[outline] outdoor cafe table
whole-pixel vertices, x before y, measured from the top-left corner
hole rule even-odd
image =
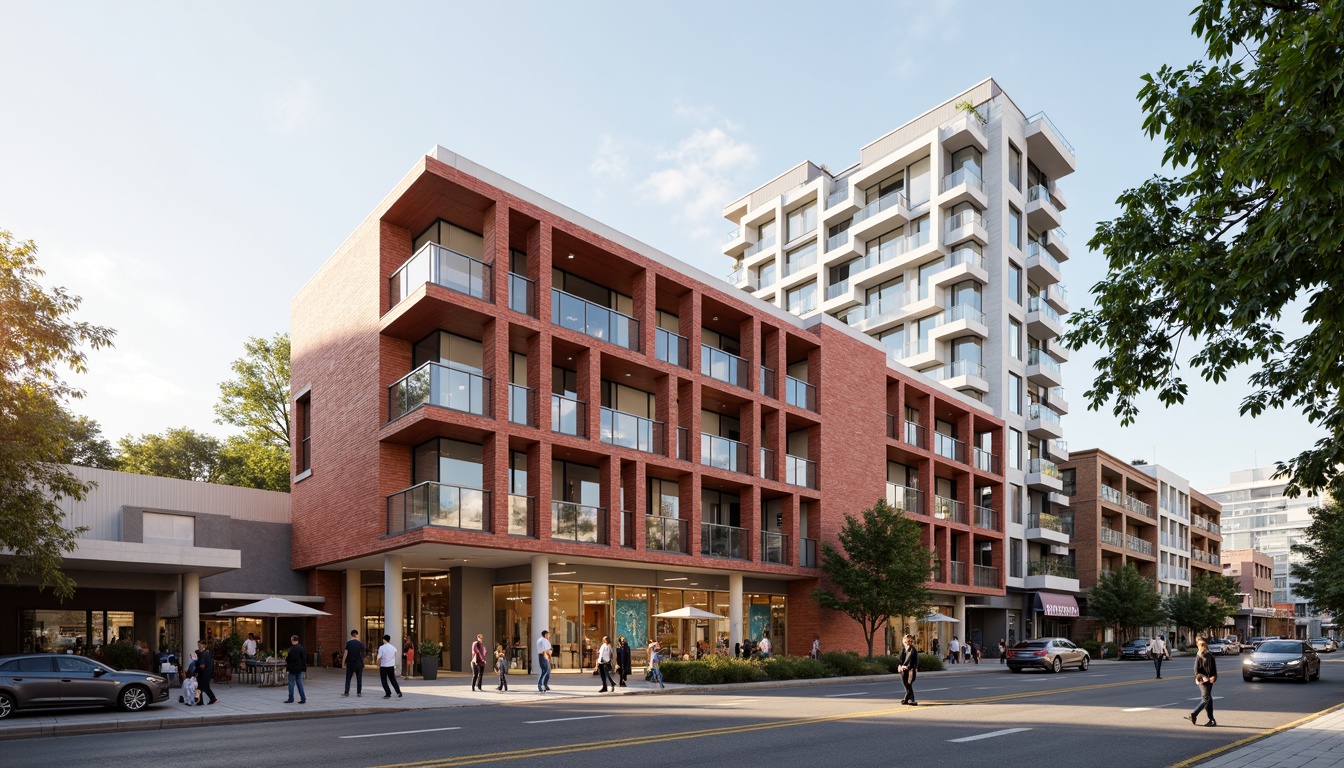
[[[259,661],[247,660],[245,664],[249,673],[254,674],[259,671],[261,675],[260,687],[276,687],[286,684],[279,679],[280,671],[285,669],[286,665],[284,660],[270,661]]]

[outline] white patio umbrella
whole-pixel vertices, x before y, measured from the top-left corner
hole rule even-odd
[[[702,610],[691,606],[681,608],[677,609],[655,614],[655,618],[687,619],[703,619],[722,620],[727,621],[728,617]]]
[[[276,652],[279,654],[278,617],[300,617],[329,616],[329,613],[281,598],[271,597],[252,603],[219,611],[215,615],[226,616],[269,617],[273,618],[273,637],[276,644]]]
[[[947,616],[943,614],[934,612],[919,620],[920,622],[931,623],[960,623],[960,620]]]

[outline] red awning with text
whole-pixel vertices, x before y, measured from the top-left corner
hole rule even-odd
[[[1080,611],[1075,598],[1071,595],[1046,592],[1037,592],[1036,597],[1036,610],[1040,611],[1047,616],[1058,617],[1080,617]]]

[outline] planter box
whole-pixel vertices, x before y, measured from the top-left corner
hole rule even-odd
[[[426,656],[421,659],[422,676],[424,680],[436,680],[439,663],[439,658],[435,656]]]

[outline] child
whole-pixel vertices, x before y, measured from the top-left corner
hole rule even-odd
[[[179,701],[187,706],[196,706],[199,702],[199,692],[196,677],[197,660],[195,652],[192,652],[190,661],[183,677],[181,688],[182,692],[179,697]]]
[[[507,676],[508,666],[508,661],[507,656],[501,644],[497,644],[495,655],[495,664],[499,677],[499,684],[497,691],[507,692],[508,688]]]

